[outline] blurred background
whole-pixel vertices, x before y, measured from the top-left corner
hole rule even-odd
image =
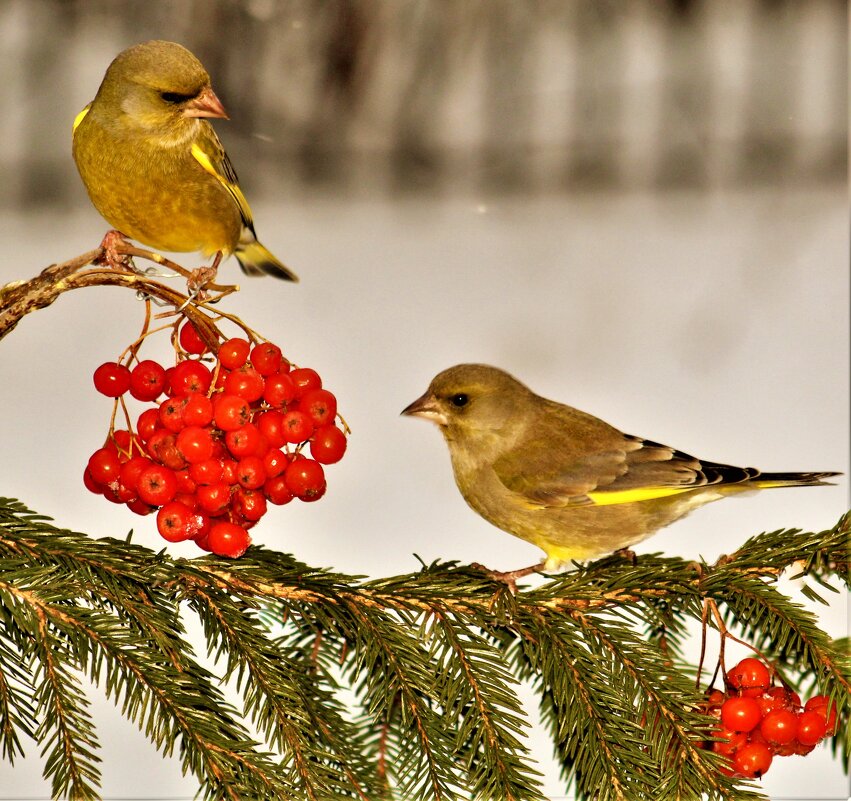
[[[219,276],[243,284],[226,305],[298,363],[318,369],[353,429],[346,459],[328,471],[330,489],[321,502],[275,508],[253,532],[256,542],[292,553],[311,564],[375,576],[413,571],[422,560],[453,559],[511,569],[538,559],[537,549],[496,530],[468,510],[454,487],[445,447],[436,429],[398,416],[440,370],[462,361],[484,361],[507,369],[541,394],[572,404],[631,432],[711,459],[775,470],[849,470],[849,314],[847,175],[847,3],[834,0],[188,0],[0,0],[0,284],[95,248],[108,226],[90,206],[70,158],[70,122],[94,95],[109,61],[123,48],[152,37],[179,41],[200,57],[232,119],[215,123],[254,209],[259,237],[303,279],[296,286],[243,278],[231,260]],[[112,404],[94,393],[90,373],[137,337],[143,310],[132,294],[104,288],[66,294],[51,308],[29,316],[0,345],[1,494],[16,497],[65,526],[97,536],[126,536],[152,548],[163,547],[152,524],[85,492],[80,478],[87,459],[106,434]],[[848,507],[847,478],[834,487],[770,492],[706,507],[637,548],[712,560],[763,529],[830,527]],[[190,799],[196,790],[174,760],[163,760],[94,688],[91,696],[102,742],[104,798]],[[826,748],[805,758],[777,759],[761,785],[772,799],[847,799],[849,782]],[[0,800],[47,798],[36,747],[15,767],[0,761]],[[565,796],[545,737],[536,727],[530,736],[549,794]],[[848,631],[847,597],[813,608],[834,637]],[[166,358],[168,342],[145,344],[146,357]],[[198,551],[182,544],[169,550],[189,557]],[[180,263],[197,267],[197,256],[183,254]]]
[[[129,43],[167,37],[188,45],[208,68],[233,120],[222,127],[245,183],[276,198],[294,191],[410,193],[468,190],[528,193],[786,184],[831,185],[844,180],[846,144],[846,3],[838,0],[335,0],[180,0],[171,3],[112,0],[4,0],[0,5],[0,63],[2,67],[4,204],[57,203],[76,199],[76,176],[66,154],[67,130],[54,121],[71,118],[92,95],[109,60]]]

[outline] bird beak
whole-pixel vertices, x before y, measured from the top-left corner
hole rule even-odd
[[[448,420],[438,407],[435,398],[428,392],[407,406],[401,413],[402,415],[419,417],[434,422],[439,425],[444,426],[448,424]]]
[[[211,87],[208,86],[203,89],[199,95],[185,104],[183,111],[183,116],[193,118],[218,118],[229,119],[228,115],[225,110],[221,102],[213,91]]]

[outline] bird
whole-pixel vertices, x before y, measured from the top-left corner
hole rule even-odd
[[[95,97],[74,119],[72,154],[94,208],[120,233],[154,249],[175,252],[201,252],[205,258],[215,257],[211,268],[214,272],[223,256],[234,255],[247,275],[267,274],[295,282],[298,277],[257,240],[252,214],[230,160],[208,119],[229,119],[226,110],[212,88],[210,78],[200,61],[186,48],[175,42],[152,40],[124,49],[109,65]]]
[[[447,443],[457,486],[469,506],[493,525],[544,550],[545,560],[528,568],[493,575],[513,579],[535,572],[555,572],[584,561],[627,549],[706,503],[738,493],[766,488],[822,485],[837,472],[766,472],[703,460],[663,444],[628,434],[589,414],[538,395],[508,373],[496,367],[482,364],[460,364],[438,373],[424,394],[404,409],[401,414],[425,419],[438,425]]]

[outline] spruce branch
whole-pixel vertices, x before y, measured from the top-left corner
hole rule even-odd
[[[428,565],[410,575],[371,580],[313,568],[285,554],[253,547],[239,561],[216,558],[179,559],[116,539],[94,539],[56,527],[13,500],[0,500],[0,736],[7,759],[20,755],[22,738],[35,738],[46,751],[45,771],[57,796],[97,798],[97,745],[79,677],[86,674],[166,755],[179,746],[184,769],[193,773],[205,798],[542,798],[539,781],[522,736],[528,726],[515,694],[518,680],[534,686],[566,780],[573,780],[579,798],[759,798],[757,789],[719,773],[719,756],[702,747],[714,723],[702,710],[702,695],[681,655],[688,621],[700,621],[707,600],[723,610],[723,620],[768,657],[789,681],[809,681],[833,698],[845,720],[851,708],[847,643],[833,642],[819,629],[814,615],[781,593],[775,583],[783,569],[801,570],[818,585],[841,579],[848,563],[849,515],[825,532],[780,531],[761,534],[713,565],[648,554],[634,563],[612,556],[514,594],[481,571],[452,563]],[[216,674],[195,661],[183,628],[187,613],[200,619]],[[221,685],[227,681],[241,696],[241,711],[225,700]],[[835,741],[847,755],[849,731],[844,726]]]

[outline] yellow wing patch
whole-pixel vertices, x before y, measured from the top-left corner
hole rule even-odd
[[[74,133],[82,121],[90,110],[91,104],[89,104],[80,111],[76,116],[73,122],[72,130],[72,134]]]
[[[662,498],[694,490],[694,487],[681,488],[661,487],[645,487],[627,490],[592,492],[587,493],[587,497],[591,499],[592,503],[599,506],[631,503]]]
[[[238,185],[230,181],[218,171],[208,154],[196,143],[191,145],[191,154],[204,170],[217,179],[233,198],[237,204],[243,219],[247,225],[251,225],[252,221],[252,214],[246,198]]]

